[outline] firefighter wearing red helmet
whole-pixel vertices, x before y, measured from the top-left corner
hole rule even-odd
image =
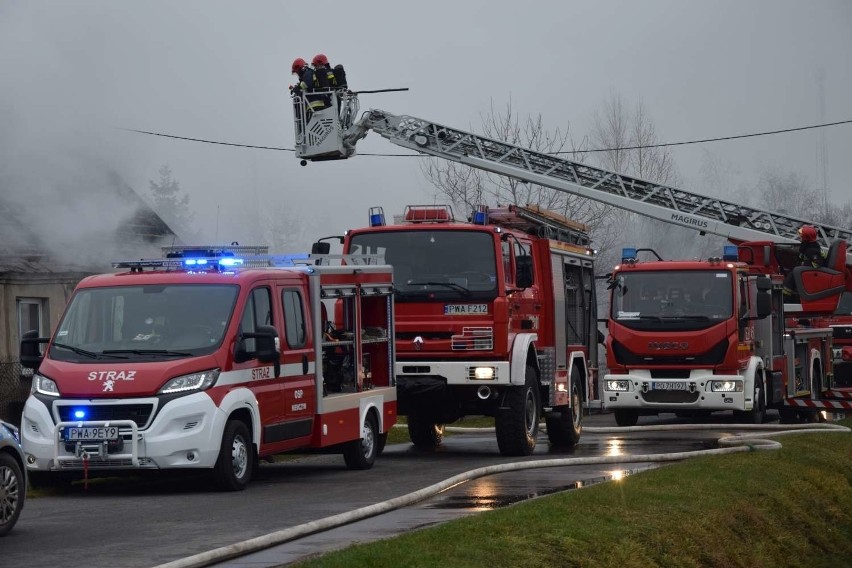
[[[298,58],[293,61],[291,68],[292,73],[298,75],[299,83],[289,89],[294,96],[305,93],[306,105],[309,114],[316,111],[321,110],[326,106],[325,100],[322,96],[309,94],[318,88],[314,70],[309,66],[303,58]]]
[[[797,265],[815,268],[822,266],[823,262],[823,256],[821,248],[817,241],[818,234],[815,227],[808,225],[804,225],[798,229],[797,233],[800,241],[797,258]],[[783,291],[785,295],[791,295],[795,294],[795,285],[792,272],[790,272],[785,279]]]
[[[338,64],[332,68],[326,55],[321,53],[314,56],[312,60],[312,65],[317,73],[319,82],[327,81],[328,88],[335,89],[346,89],[347,85],[345,71],[342,65]],[[325,72],[326,78],[318,77]]]

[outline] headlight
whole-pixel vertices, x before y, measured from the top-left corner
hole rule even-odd
[[[710,382],[711,392],[743,392],[743,382],[739,380],[715,380]]]
[[[36,372],[33,376],[31,388],[31,394],[37,393],[49,396],[59,397],[60,393],[58,387],[54,381]]]
[[[159,394],[187,393],[193,391],[200,391],[205,390],[214,384],[220,373],[219,369],[212,370],[189,374],[172,379],[168,382],[160,389]]]
[[[630,380],[619,379],[617,380],[606,380],[606,390],[611,391],[621,391],[625,392],[629,390],[630,386]]]
[[[476,367],[471,370],[472,374],[471,378],[477,380],[493,380],[496,375],[496,369],[493,367]]]

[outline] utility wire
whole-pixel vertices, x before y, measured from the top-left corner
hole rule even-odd
[[[755,133],[677,142],[635,146],[599,149],[564,151],[550,153],[551,155],[620,151],[696,144],[739,139],[787,133],[812,129],[830,127],[852,123],[852,119],[836,122],[819,124],[793,128]],[[264,146],[234,143],[194,138],[126,128],[121,128],[121,130],[143,134],[182,140],[229,146],[257,149],[294,152],[295,150],[291,148]],[[358,153],[362,156],[400,157],[426,157],[419,154]]]

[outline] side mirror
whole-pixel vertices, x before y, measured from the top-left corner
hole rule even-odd
[[[519,288],[524,289],[531,287],[534,282],[534,278],[532,262],[532,257],[528,255],[516,257],[516,284]]]
[[[241,363],[252,359],[256,359],[263,363],[273,363],[275,367],[275,376],[280,376],[280,343],[277,331],[274,326],[263,325],[258,327],[256,331],[252,333],[242,333],[239,339],[234,357],[235,362]],[[255,339],[255,350],[246,350],[245,341],[248,339]]]
[[[330,243],[326,242],[313,242],[311,250],[311,254],[329,254],[330,250]]]
[[[771,285],[771,280],[766,277],[759,277],[756,282],[757,293],[756,296],[756,315],[758,319],[762,319],[768,317],[772,312],[771,293],[770,295]]]
[[[44,357],[41,351],[41,345],[49,343],[50,338],[40,338],[38,330],[31,330],[23,333],[20,344],[20,362],[23,367],[35,370],[39,367]]]

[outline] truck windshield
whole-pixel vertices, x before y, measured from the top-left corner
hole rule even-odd
[[[664,322],[682,329],[706,327],[730,318],[733,313],[733,293],[732,278],[730,272],[709,270],[701,271],[631,271],[618,272],[612,284],[611,318],[629,327],[645,329],[649,325],[659,325]]]
[[[93,358],[115,359],[116,357],[153,360],[162,358],[194,356],[212,352],[221,344],[238,292],[238,287],[231,285],[143,285],[81,289],[74,295],[56,332],[49,356],[58,360],[91,362]]]
[[[483,231],[421,230],[372,232],[360,234],[351,237],[348,254],[383,254],[387,263],[393,266],[396,300],[400,302],[431,300],[470,300],[493,299],[497,294],[495,243],[492,234]]]

